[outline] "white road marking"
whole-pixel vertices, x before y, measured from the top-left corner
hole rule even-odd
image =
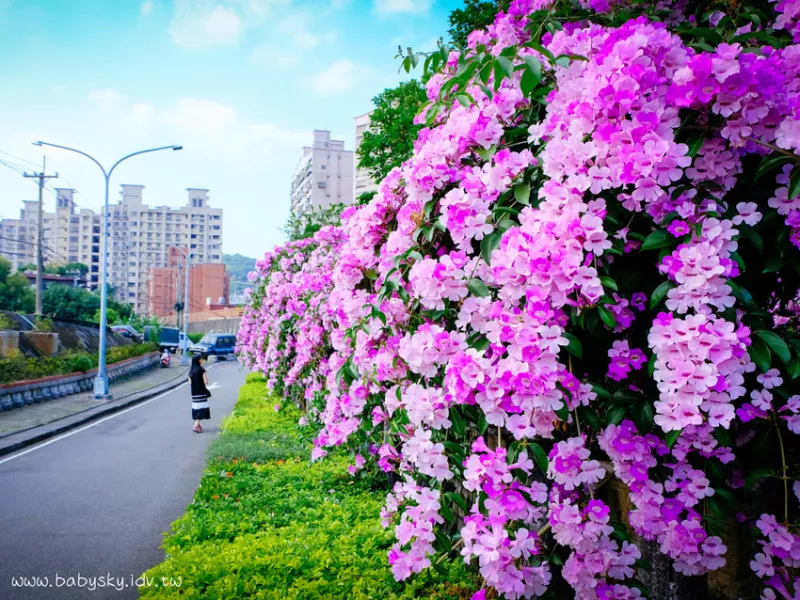
[[[49,445],[100,424],[106,421],[128,412],[150,403],[163,397],[174,391],[188,385],[184,383],[179,386],[160,395],[129,408],[115,413],[109,416],[93,422],[85,426],[58,436],[41,444],[13,455],[4,459],[0,459],[0,466],[4,463]]]
[[[123,410],[116,412],[109,416],[98,420],[78,429],[59,435],[50,440],[34,446],[28,449],[0,460],[0,465],[42,448],[88,429],[116,417],[146,405],[163,397],[187,385],[188,381],[151,399],[145,401]],[[212,368],[216,365],[210,365],[207,370]],[[219,387],[218,384],[212,384],[212,388],[215,385]]]
[[[207,389],[209,390],[218,389],[222,387],[219,383],[215,382],[209,385]]]

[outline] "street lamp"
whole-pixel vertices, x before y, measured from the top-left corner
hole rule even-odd
[[[120,159],[107,171],[99,161],[85,152],[74,148],[42,141],[35,141],[32,145],[41,146],[48,146],[78,153],[88,158],[99,167],[105,177],[105,192],[103,228],[103,256],[101,278],[101,305],[98,373],[94,381],[94,399],[112,399],[109,390],[109,384],[106,369],[106,340],[107,318],[107,286],[108,252],[109,185],[111,174],[118,165],[129,158],[137,155],[164,150],[171,150],[175,151],[182,150],[182,146],[172,145],[142,150],[126,155]]]
[[[188,353],[188,322],[189,300],[190,266],[190,254],[188,248],[184,248],[174,245],[169,245],[166,247],[171,247],[181,251],[185,258],[185,276],[184,295],[183,322],[184,346],[180,364],[185,366],[189,364]]]

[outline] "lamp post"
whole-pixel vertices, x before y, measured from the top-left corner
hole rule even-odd
[[[188,353],[188,321],[189,299],[190,267],[190,254],[188,248],[183,248],[173,245],[167,247],[172,247],[181,251],[185,259],[185,273],[184,296],[183,319],[184,346],[180,364],[185,366],[189,364]]]
[[[103,255],[101,277],[101,310],[99,330],[99,357],[98,372],[94,382],[94,399],[112,399],[109,390],[109,384],[106,369],[106,340],[107,318],[107,286],[108,252],[109,186],[111,174],[120,163],[136,155],[164,150],[171,150],[176,151],[181,150],[183,146],[173,145],[141,150],[127,155],[115,162],[111,168],[107,171],[100,162],[87,153],[74,148],[42,141],[32,142],[37,146],[48,146],[74,152],[85,156],[97,165],[103,173],[105,181],[105,193],[103,223]]]

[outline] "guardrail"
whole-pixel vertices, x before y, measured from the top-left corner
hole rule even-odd
[[[81,392],[87,392],[93,389],[93,382],[98,369],[93,369],[89,371],[0,385],[0,411],[8,410]],[[152,367],[159,362],[160,356],[159,352],[155,352],[115,363],[107,367],[108,378],[112,382],[118,380]]]

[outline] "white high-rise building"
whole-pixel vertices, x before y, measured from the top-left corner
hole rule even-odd
[[[354,198],[358,199],[361,194],[378,190],[378,185],[370,176],[367,170],[362,168],[359,164],[357,152],[363,141],[364,133],[369,129],[370,121],[371,112],[358,116],[354,118],[355,138],[355,153],[356,167],[354,179]]]
[[[109,206],[109,233],[108,276],[118,301],[130,304],[138,314],[147,314],[148,306],[147,286],[151,268],[168,266],[168,247],[172,245],[189,249],[191,264],[222,263],[222,209],[209,207],[208,189],[188,188],[187,205],[177,209],[165,206],[151,207],[143,203],[142,185],[121,185],[121,202]],[[89,267],[88,282],[90,288],[96,288],[101,281],[102,249],[102,215],[88,209],[77,211],[73,197],[74,189],[56,189],[56,213],[44,212],[43,219],[44,257],[47,264],[83,263]],[[19,219],[0,219],[0,255],[11,261],[14,268],[36,262],[37,201],[24,201]]]
[[[353,187],[354,153],[344,149],[344,141],[331,139],[331,131],[321,130],[314,130],[313,146],[303,147],[303,155],[293,175],[291,185],[291,212],[297,215],[339,203],[349,205],[353,203]]]

